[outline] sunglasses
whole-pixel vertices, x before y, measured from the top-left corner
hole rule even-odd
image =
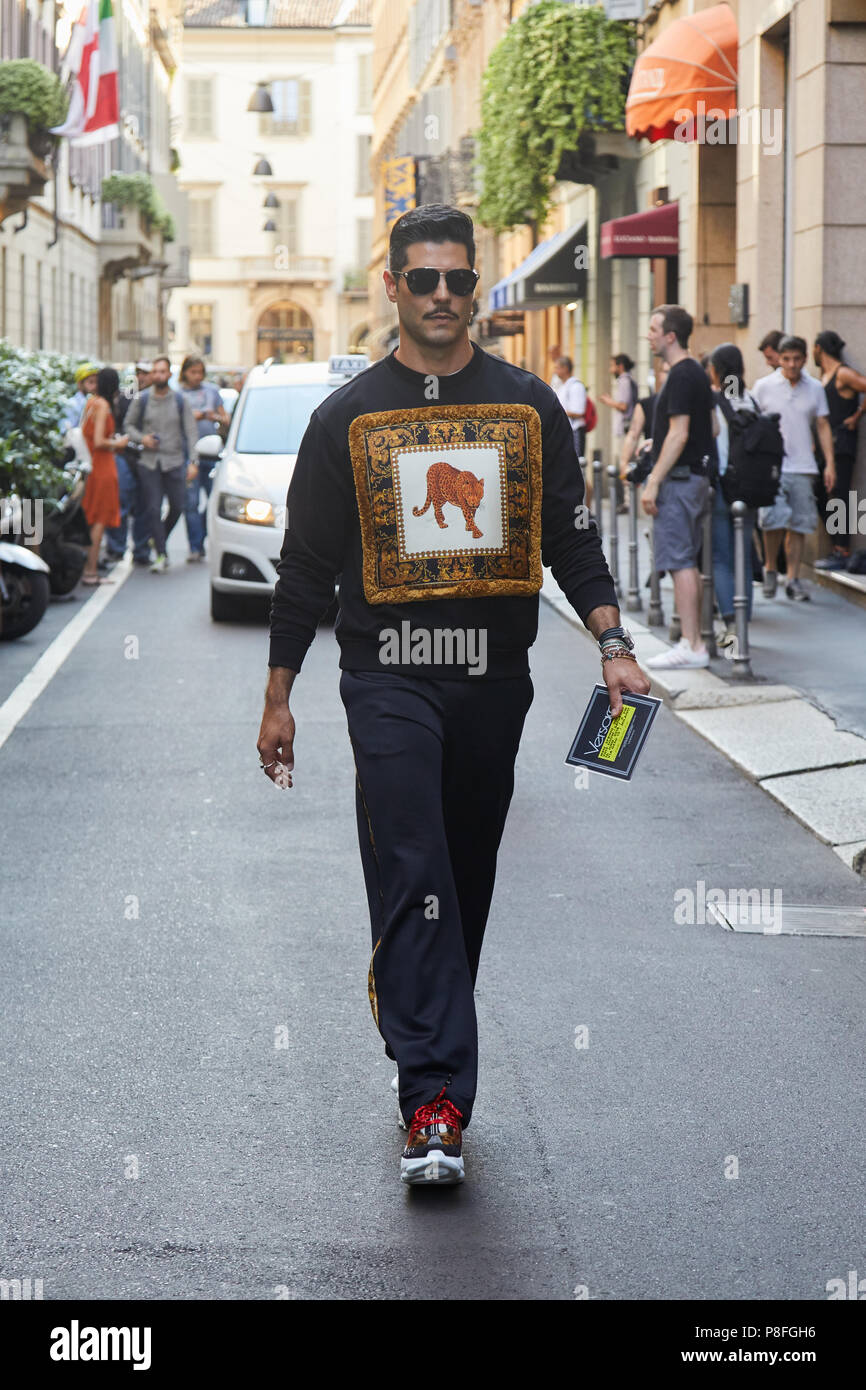
[[[395,272],[395,279],[405,276],[408,289],[412,295],[420,296],[432,294],[438,287],[440,278],[444,276],[448,292],[459,297],[466,297],[473,293],[479,277],[478,272],[473,269],[460,268],[443,271],[430,267],[418,267],[407,271]]]

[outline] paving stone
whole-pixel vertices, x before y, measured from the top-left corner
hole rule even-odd
[[[859,764],[849,767],[829,769],[771,778],[761,783],[762,787],[824,841],[834,846],[853,843],[853,838],[866,839],[866,765]]]
[[[858,761],[866,763],[866,741],[855,735],[838,731],[830,718],[804,700],[788,700],[777,702],[716,709],[683,710],[682,719],[716,746],[752,777],[757,779]],[[843,837],[850,840],[857,831]],[[861,774],[866,782],[866,768]]]

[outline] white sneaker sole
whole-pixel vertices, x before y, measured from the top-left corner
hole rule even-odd
[[[391,1088],[397,1101],[397,1106],[398,1126],[405,1131],[409,1128],[403,1117],[399,1102],[399,1076],[395,1075],[391,1082]]]
[[[465,1177],[463,1158],[440,1154],[435,1152],[431,1155],[414,1159],[401,1158],[401,1181],[408,1185],[451,1185],[463,1182]]]

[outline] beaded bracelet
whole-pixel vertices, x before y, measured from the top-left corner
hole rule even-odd
[[[601,660],[602,664],[607,661],[615,659],[629,659],[636,661],[637,659],[631,651],[624,647],[609,649],[601,652]]]

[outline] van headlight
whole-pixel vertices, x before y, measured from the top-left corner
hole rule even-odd
[[[218,513],[220,517],[236,522],[267,526],[275,526],[277,522],[272,504],[266,500],[221,493],[218,502]]]

